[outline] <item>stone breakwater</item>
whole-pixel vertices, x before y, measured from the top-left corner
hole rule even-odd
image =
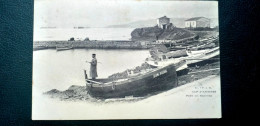
[[[90,41],[34,41],[33,44],[33,49],[36,50],[45,49],[49,49],[58,47],[77,48],[84,48],[101,49],[146,49],[150,48],[151,44],[151,42],[139,41],[107,41],[109,40],[103,41],[97,40],[94,40]]]

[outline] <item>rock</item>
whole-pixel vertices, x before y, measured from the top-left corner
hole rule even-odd
[[[68,88],[68,89],[64,91],[60,91],[56,89],[53,89],[44,93],[44,95],[46,95],[50,97],[51,98],[57,98],[61,100],[83,100],[90,97],[87,92],[85,86],[81,86],[73,85]]]
[[[50,95],[60,93],[60,91],[56,89],[52,89],[52,90],[46,92],[43,94],[47,94]]]
[[[162,29],[157,26],[152,27],[138,28],[133,30],[131,34],[132,40],[135,41],[148,41],[165,40],[176,40],[185,38],[190,37],[192,37],[194,34],[186,30],[179,28],[174,27],[172,24],[170,24],[168,29]]]

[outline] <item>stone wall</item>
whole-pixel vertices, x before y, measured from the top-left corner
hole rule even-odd
[[[149,42],[139,41],[101,41],[95,40],[93,41],[35,41],[33,45],[34,49],[41,48],[49,48],[64,47],[81,48],[86,48],[107,49],[146,49],[149,47],[147,46]]]

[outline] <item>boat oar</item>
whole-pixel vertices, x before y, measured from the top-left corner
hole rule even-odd
[[[87,82],[90,82],[98,84],[105,84],[100,82],[99,82],[91,80],[92,79],[86,79]]]

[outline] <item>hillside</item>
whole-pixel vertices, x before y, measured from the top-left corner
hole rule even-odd
[[[185,38],[194,36],[194,34],[193,33],[183,29],[175,27],[176,26],[171,25],[170,24],[169,29],[164,30],[158,27],[159,26],[150,27],[140,28],[136,28],[131,34],[131,39],[134,41],[148,41],[165,40],[169,39],[173,40],[176,40]]]
[[[156,19],[153,20],[153,19],[149,20],[143,20],[130,23],[126,24],[114,25],[106,26],[109,28],[135,28],[148,27],[152,27],[156,25]]]
[[[133,22],[126,24],[112,25],[106,27],[108,28],[137,28],[148,27],[152,27],[156,25],[157,24],[156,21],[158,19],[151,19],[147,20],[142,20]],[[185,26],[185,24],[184,23],[186,19],[189,19],[187,18],[171,18],[171,23],[173,23],[173,25],[180,28],[184,28]],[[210,18],[211,20],[211,27],[219,26],[218,25],[218,19],[216,18]]]

